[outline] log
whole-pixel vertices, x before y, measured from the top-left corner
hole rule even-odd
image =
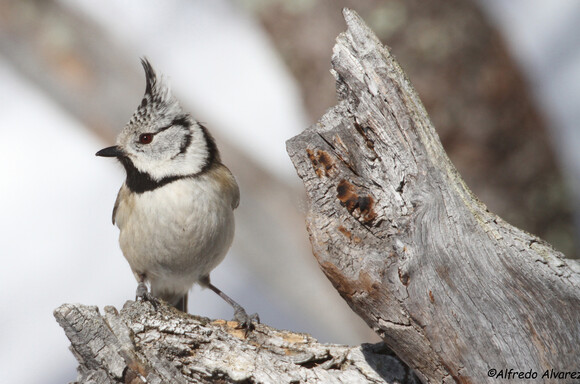
[[[473,195],[448,158],[421,102],[409,80],[392,55],[354,11],[344,9],[348,30],[337,38],[332,57],[332,72],[336,80],[338,103],[315,124],[287,142],[287,150],[306,189],[308,202],[307,225],[314,254],[325,274],[349,305],[385,342],[401,358],[416,370],[422,381],[432,383],[449,382],[472,383],[505,378],[508,370],[534,372],[539,380],[545,372],[568,372],[568,379],[577,370],[580,353],[580,268],[576,262],[565,258],[540,238],[512,226],[491,212]]]
[[[79,362],[77,383],[210,383],[337,383],[367,383],[371,384],[394,383],[418,383],[416,376],[383,343],[369,344],[353,347],[331,344],[321,344],[309,335],[278,330],[259,324],[250,333],[237,328],[237,323],[220,320],[212,321],[206,318],[189,315],[164,304],[159,305],[156,309],[149,303],[128,301],[119,313],[114,307],[105,307],[103,315],[96,307],[77,304],[64,304],[55,310],[54,315],[71,342],[71,350]]]

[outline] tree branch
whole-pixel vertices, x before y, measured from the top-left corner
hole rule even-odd
[[[163,304],[156,310],[148,303],[128,301],[119,314],[114,307],[106,307],[102,316],[96,307],[69,304],[65,304],[55,310],[55,317],[71,341],[71,350],[79,362],[77,383],[86,383],[261,383],[418,383],[415,375],[382,343],[373,345],[367,344],[357,347],[319,343],[309,335],[277,330],[264,325],[257,325],[256,330],[248,333],[236,328],[237,323],[220,320],[212,321],[208,319],[185,314]]]
[[[469,190],[449,160],[421,102],[406,76],[393,57],[354,11],[344,9],[348,30],[339,36],[333,52],[332,64],[340,102],[322,117],[320,121],[286,143],[288,152],[307,191],[309,203],[307,224],[314,253],[322,269],[352,309],[364,319],[404,361],[417,370],[425,382],[479,382],[486,380],[489,368],[542,371],[548,370],[571,371],[575,369],[580,351],[580,277],[578,265],[564,257],[542,240],[510,225],[488,210]]]

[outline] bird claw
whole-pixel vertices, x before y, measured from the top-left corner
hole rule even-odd
[[[255,325],[260,323],[259,315],[256,313],[249,315],[247,313],[244,309],[240,307],[235,310],[234,315],[234,321],[238,322],[238,328],[245,329],[249,331],[255,329]]]
[[[144,282],[139,282],[136,292],[136,300],[139,301],[146,301],[151,303],[155,310],[157,310],[159,305],[160,304],[158,299],[156,298],[149,292],[147,287]]]

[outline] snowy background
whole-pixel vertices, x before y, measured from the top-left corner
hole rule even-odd
[[[0,271],[0,383],[60,383],[74,380],[76,363],[68,348],[69,343],[52,316],[53,309],[65,302],[120,306],[134,295],[136,284],[117,244],[118,229],[110,224],[113,202],[124,177],[122,168],[112,160],[96,158],[93,153],[110,144],[82,125],[0,56],[0,125],[3,139],[0,154],[0,253],[4,264]],[[285,183],[296,186],[299,181],[285,152],[284,142],[312,123],[303,111],[298,88],[257,22],[234,3],[223,0],[209,2],[177,0],[159,2],[138,0],[118,1],[61,0],[64,5],[91,18],[112,36],[135,60],[135,67],[139,66],[138,58],[146,54],[158,71],[166,74],[179,97],[202,113],[210,128],[237,145],[249,158],[265,167]],[[577,21],[580,17],[580,3],[572,0],[541,1],[537,0],[481,0],[482,5],[506,37],[513,54],[526,73],[541,107],[548,117],[558,154],[572,186],[580,186],[580,131],[576,127],[580,112],[580,34]],[[361,331],[348,332],[351,323],[334,325],[312,320],[271,292],[265,280],[247,267],[233,251],[212,275],[212,281],[233,296],[251,312],[258,312],[266,324],[310,333],[324,341],[355,343],[377,340]],[[190,312],[211,317],[231,318],[232,310],[210,292],[203,292],[196,288],[190,301]],[[295,290],[312,286],[299,281]],[[132,102],[137,106],[141,97],[139,93]]]

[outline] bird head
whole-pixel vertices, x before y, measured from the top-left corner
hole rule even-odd
[[[180,104],[173,95],[168,85],[163,77],[158,77],[147,59],[141,59],[142,64],[145,71],[146,81],[146,87],[145,94],[140,104],[129,121],[118,136],[115,146],[102,149],[95,155],[106,157],[116,157],[123,165],[127,173],[128,181],[136,178],[138,182],[159,183],[177,178],[198,175],[219,160],[219,154],[214,141],[207,129],[193,119],[189,113],[184,112]]]

